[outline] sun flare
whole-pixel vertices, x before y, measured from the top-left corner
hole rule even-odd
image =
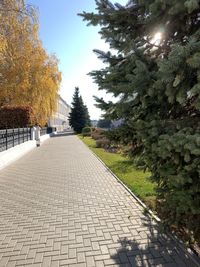
[[[161,32],[157,32],[157,34],[156,32],[153,38],[152,37],[151,43],[155,45],[159,45],[161,43],[162,37],[162,33]]]

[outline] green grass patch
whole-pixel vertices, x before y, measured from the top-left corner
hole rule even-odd
[[[101,148],[95,148],[95,142],[92,138],[88,137],[83,138],[80,134],[79,138],[98,156],[112,171],[130,190],[150,207],[153,209],[155,208],[155,184],[149,180],[150,172],[144,172],[135,168],[133,162],[129,159],[123,155],[114,153],[110,153]]]

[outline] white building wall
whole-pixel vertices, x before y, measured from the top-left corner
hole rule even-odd
[[[59,96],[58,100],[57,109],[57,110],[49,120],[48,122],[48,126],[51,127],[56,127],[57,131],[62,131],[69,128],[69,114],[71,109],[69,105]]]

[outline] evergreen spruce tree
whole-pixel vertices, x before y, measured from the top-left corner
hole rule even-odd
[[[89,113],[88,109],[86,105],[84,105],[85,111],[86,125],[87,126],[91,126],[91,122]]]
[[[200,236],[200,40],[200,0],[130,0],[127,5],[113,4],[107,0],[97,0],[96,5],[97,14],[84,12],[80,15],[92,25],[101,27],[100,35],[110,46],[111,50],[107,52],[95,50],[97,54],[106,64],[105,69],[90,72],[100,90],[105,90],[117,97],[118,101],[108,103],[101,99],[96,98],[97,104],[105,112],[107,117],[111,119],[123,119],[124,123],[121,128],[121,133],[118,128],[118,140],[132,144],[132,152],[140,156],[152,174],[152,180],[157,183],[157,208],[168,226],[172,224],[187,230],[193,236],[198,240]]]
[[[86,126],[88,126],[89,120],[89,114],[86,105],[84,105],[82,98],[79,94],[79,89],[77,86],[75,89],[71,106],[72,106],[71,111],[69,115],[69,123],[72,128],[73,126],[74,131],[78,133],[81,133],[82,129]]]

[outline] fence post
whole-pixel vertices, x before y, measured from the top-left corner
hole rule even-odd
[[[36,146],[39,147],[40,145],[40,130],[42,130],[38,124],[36,127]]]
[[[18,126],[18,144],[20,144],[20,130]]]
[[[12,132],[13,134],[13,148],[15,144],[14,143],[14,139],[15,141],[14,136],[14,127]]]
[[[30,129],[31,139],[31,140],[35,140],[36,138],[36,127],[34,126]]]
[[[23,128],[23,144],[24,142],[24,126]]]
[[[8,139],[7,134],[7,127],[6,129],[6,151],[8,148],[8,144],[7,143]]]

